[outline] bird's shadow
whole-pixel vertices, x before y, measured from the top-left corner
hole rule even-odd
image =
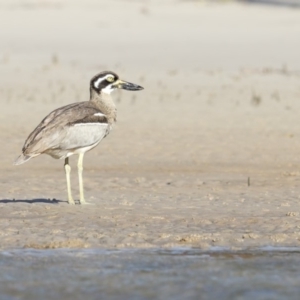
[[[38,198],[34,199],[2,199],[0,200],[0,204],[3,203],[7,204],[10,203],[26,203],[30,204],[39,203],[54,204],[65,203],[68,201],[54,199]]]

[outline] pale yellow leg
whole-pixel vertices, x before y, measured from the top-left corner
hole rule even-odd
[[[84,153],[80,153],[79,155],[78,164],[78,172],[79,182],[80,200],[80,204],[88,204],[85,200],[84,195],[83,180],[82,176],[83,168],[83,161]]]
[[[64,167],[65,169],[67,185],[68,199],[68,203],[71,204],[75,204],[74,200],[72,196],[71,189],[71,185],[70,178],[71,168],[69,164],[69,158],[66,158],[65,161]]]

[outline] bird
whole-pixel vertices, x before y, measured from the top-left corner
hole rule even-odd
[[[83,158],[85,153],[98,145],[102,139],[108,135],[112,128],[113,123],[116,122],[117,112],[116,107],[111,96],[112,92],[117,89],[122,89],[132,91],[142,90],[143,87],[120,79],[118,75],[111,71],[103,71],[93,77],[90,81],[90,99],[87,101],[73,103],[56,109],[48,114],[30,134],[26,140],[22,149],[22,154],[15,160],[14,165],[20,165],[41,154],[46,154],[56,159],[64,159],[64,166],[66,178],[68,199],[68,204],[76,204],[72,196],[70,178],[71,168],[69,162],[69,157],[73,155],[78,155],[78,174],[79,182],[80,204],[88,204],[84,196],[84,190],[82,173],[83,171]]]

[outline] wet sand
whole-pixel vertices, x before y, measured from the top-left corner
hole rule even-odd
[[[221,299],[227,300],[236,299],[249,300],[253,299],[264,300],[298,299],[300,290],[299,285],[300,276],[298,271],[299,259],[299,251],[277,251],[270,253],[259,250],[248,252],[205,252],[197,250],[188,250],[179,249],[171,251],[165,250],[120,250],[107,251],[103,250],[71,250],[67,251],[59,250],[26,250],[1,253],[0,258],[1,269],[6,271],[0,274],[1,299],[82,299],[86,297],[90,299]]]
[[[197,247],[207,249],[215,245],[234,249],[247,249],[264,245],[300,247],[300,200],[300,124],[299,120],[300,104],[300,10],[239,4],[214,4],[178,1],[151,1],[141,4],[134,1],[91,1],[66,3],[55,1],[42,4],[37,1],[20,2],[2,1],[0,7],[1,41],[0,65],[1,139],[0,207],[1,249],[22,248],[50,249],[55,248],[100,248],[104,249],[174,247]],[[144,86],[145,90],[137,93],[123,92],[114,94],[118,110],[118,121],[110,135],[95,149],[87,154],[84,161],[84,181],[87,200],[94,205],[70,207],[66,202],[66,187],[63,163],[46,156],[38,157],[17,168],[11,164],[19,154],[25,139],[46,114],[59,106],[78,101],[88,100],[88,85],[91,77],[105,69],[114,70],[124,79]],[[76,158],[71,157],[73,196],[78,197]]]

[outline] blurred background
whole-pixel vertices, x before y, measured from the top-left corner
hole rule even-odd
[[[137,1],[124,0],[100,1],[86,0],[88,1],[37,0],[9,1],[1,0],[1,43],[2,61],[22,59],[25,55],[29,64],[36,64],[47,56],[50,63],[74,64],[79,63],[92,64],[96,69],[108,67],[115,68],[122,67],[139,68],[135,71],[143,72],[142,65],[151,61],[150,71],[154,70],[180,67],[187,71],[193,68],[237,68],[243,66],[251,66],[277,64],[293,64],[298,48],[296,21],[300,11],[292,8],[299,6],[299,1],[295,0],[227,1],[195,1],[173,0],[157,1],[153,0]],[[293,43],[285,56],[280,49],[286,41],[290,41],[293,36]],[[268,5],[248,5],[256,3],[278,4],[274,6]],[[284,7],[278,8],[280,3]]]

